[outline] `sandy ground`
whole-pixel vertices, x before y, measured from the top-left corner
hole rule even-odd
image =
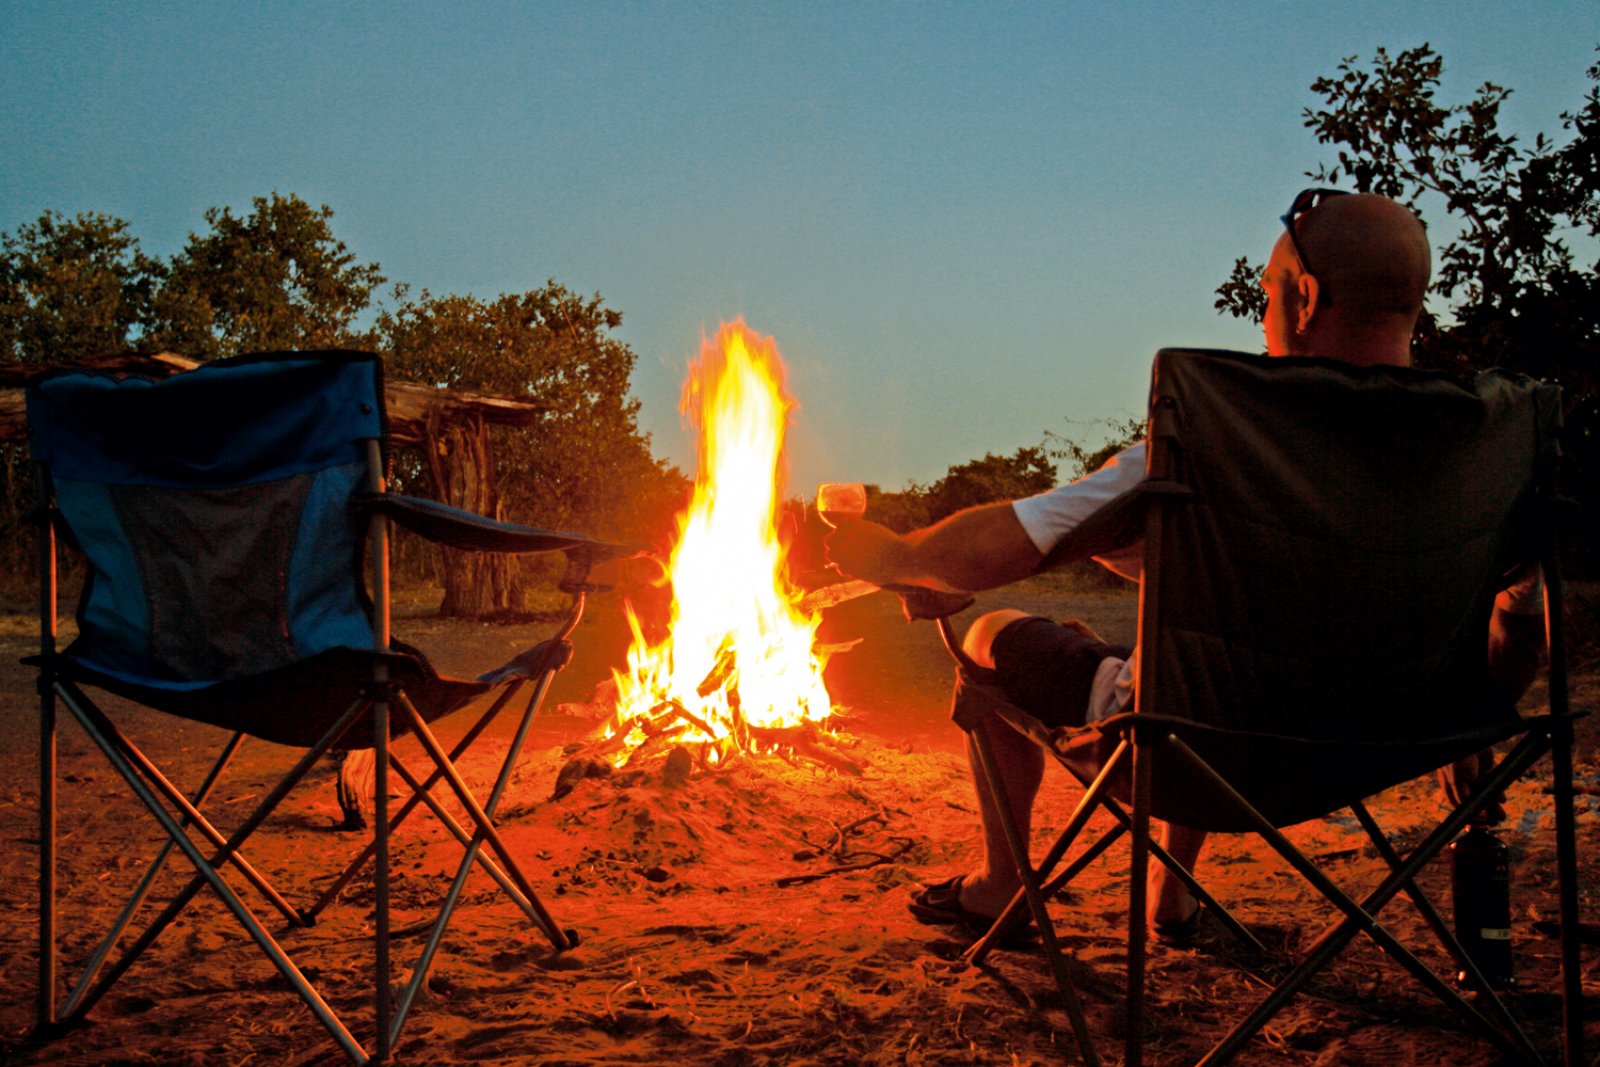
[[[598,600],[577,633],[578,655],[556,685],[501,810],[501,830],[559,922],[582,936],[575,951],[557,955],[483,876],[475,875],[398,1049],[399,1062],[437,1064],[1041,1064],[1073,1061],[1070,1032],[1037,947],[997,953],[981,968],[960,965],[965,936],[915,923],[904,907],[908,887],[964,868],[975,857],[971,789],[956,733],[944,717],[949,668],[931,627],[904,625],[893,600],[875,596],[833,610],[825,638],[869,640],[829,666],[830,689],[848,716],[836,748],[862,769],[854,776],[811,761],[753,758],[679,778],[659,759],[551,797],[557,774],[590,725],[574,708],[621,657],[626,638],[614,603]],[[33,645],[23,623],[0,627],[0,815],[5,894],[0,900],[0,1062],[27,1064],[337,1063],[337,1048],[208,894],[163,936],[81,1025],[47,1042],[30,1035],[35,988],[36,720],[30,675],[15,664]],[[1249,1064],[1494,1064],[1500,1058],[1371,949],[1362,946],[1274,1021],[1237,1062]],[[61,728],[62,970],[80,963],[158,842],[155,832],[121,814],[128,790],[70,722]],[[1152,964],[1149,1062],[1190,1062],[1261,994],[1225,943],[1206,938],[1197,949],[1156,948]],[[1537,781],[1524,779],[1509,795],[1520,1019],[1541,1049],[1555,1047],[1554,943],[1533,928],[1554,909],[1549,803]],[[1119,1062],[1126,850],[1114,847],[1055,904],[1092,1026],[1110,1063]],[[1293,950],[1319,932],[1328,914],[1263,845],[1215,837],[1202,864],[1216,893],[1269,942]],[[360,835],[338,832],[330,763],[288,801],[248,854],[264,873],[307,901],[360,845]],[[362,1040],[372,1043],[365,946],[372,887],[360,879],[314,929],[274,928]],[[447,623],[413,613],[396,627],[452,673],[476,674],[538,639],[548,627]],[[454,872],[456,848],[430,816],[403,827],[395,859],[395,922],[406,932],[425,919]],[[165,723],[111,702],[127,730],[192,789],[222,735],[204,725]],[[1350,888],[1375,882],[1381,864],[1351,818],[1296,826],[1289,835]],[[1087,620],[1112,640],[1132,638],[1132,597],[1068,595],[1038,581],[989,599]],[[1595,805],[1600,790],[1595,723],[1586,722],[1578,753],[1584,914],[1599,917]],[[225,826],[290,762],[289,750],[249,743],[209,806]],[[1433,785],[1419,781],[1377,797],[1373,814],[1404,841],[1438,813]],[[464,766],[478,783],[492,776],[509,731],[497,727]],[[1600,1047],[1600,957],[1584,950],[1591,1048]],[[1049,810],[1068,811],[1077,791],[1052,767],[1044,798]],[[1420,924],[1403,900],[1389,908],[1407,942],[1421,946]],[[396,945],[397,964],[414,960],[422,935],[408,931]],[[1440,890],[1448,874],[1442,862],[1423,872],[1423,885]],[[155,893],[169,897],[181,879],[174,868]],[[1593,705],[1597,678],[1586,674],[1579,695]],[[1441,953],[1421,947],[1423,958],[1444,969]]]

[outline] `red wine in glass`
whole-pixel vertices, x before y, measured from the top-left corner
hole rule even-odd
[[[866,509],[865,486],[861,483],[821,483],[818,489],[816,506],[820,518],[831,527],[837,527],[839,522],[862,518]]]

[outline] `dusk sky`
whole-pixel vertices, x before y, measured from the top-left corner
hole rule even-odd
[[[622,312],[621,338],[639,355],[633,386],[657,453],[693,471],[692,443],[676,412],[686,362],[721,321],[741,315],[783,351],[800,409],[791,438],[792,493],[810,496],[817,480],[933,481],[952,464],[1041,442],[1046,431],[1094,444],[1105,421],[1141,411],[1151,354],[1164,344],[1260,349],[1257,330],[1213,311],[1214,290],[1240,254],[1262,260],[1306,171],[1333,157],[1301,125],[1312,82],[1348,58],[1431,43],[1447,63],[1443,101],[1463,101],[1486,79],[1514,89],[1507,125],[1564,139],[1558,114],[1579,107],[1600,38],[1600,2],[1562,3],[627,3],[10,3],[0,7],[0,227],[10,233],[48,209],[126,218],[148,254],[172,255],[215,205],[247,215],[253,198],[277,191],[333,208],[335,232],[357,256],[416,289],[490,297],[556,281]]]

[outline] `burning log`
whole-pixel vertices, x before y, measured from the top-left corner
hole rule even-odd
[[[725,688],[734,692],[735,688],[730,682],[737,669],[737,651],[730,640],[725,640],[719,651],[714,664],[711,670],[696,688],[697,694],[703,698]]]
[[[818,734],[817,723],[809,721],[795,726],[770,728],[748,727],[751,739],[761,750],[778,754],[790,753],[830,767],[838,772],[858,777],[864,772],[860,766],[842,754],[825,746]]]
[[[640,768],[665,751],[669,764],[677,759],[683,766],[665,768],[662,778],[681,782],[694,767],[708,774],[724,769],[744,754],[771,756],[790,762],[806,761],[855,778],[865,773],[861,765],[834,746],[825,723],[809,720],[786,726],[757,726],[737,717],[730,730],[721,731],[677,701],[669,699],[657,703],[647,714],[620,721],[614,712],[603,736],[573,753],[559,771],[552,800],[562,799],[586,778],[604,778],[618,768]]]

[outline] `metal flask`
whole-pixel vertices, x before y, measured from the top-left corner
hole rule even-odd
[[[1509,882],[1509,848],[1496,834],[1483,825],[1474,825],[1450,846],[1452,891],[1455,933],[1465,950],[1494,990],[1507,990],[1513,985]],[[1466,984],[1465,971],[1457,975],[1458,983]]]

